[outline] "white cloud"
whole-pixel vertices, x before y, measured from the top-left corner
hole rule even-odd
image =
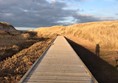
[[[95,21],[102,20],[94,16],[84,15],[78,14],[77,15],[76,10],[63,9],[67,7],[66,3],[57,1],[55,3],[55,0],[54,0],[55,4],[54,8],[49,1],[45,0],[7,0],[3,1],[5,0],[0,0],[0,21],[4,21],[9,22],[16,26],[22,26],[26,27],[24,26],[32,27],[45,26],[49,26],[63,24],[67,24],[77,22],[84,22]],[[80,1],[82,0],[78,0]]]
[[[65,3],[57,2],[55,3],[55,7],[52,7],[50,3],[45,0],[29,0],[31,1],[23,0],[7,0],[7,1],[3,3],[3,0],[1,0],[0,7],[0,19],[1,17],[0,21],[4,21],[11,22],[13,25],[18,26],[38,26],[36,27],[41,26],[49,26],[59,24],[61,23],[57,23],[59,22],[57,21],[64,20],[64,17],[67,17],[72,15],[72,13],[70,13],[75,11],[71,10],[64,10],[62,9],[67,6],[66,5]],[[5,17],[6,16],[8,17]]]

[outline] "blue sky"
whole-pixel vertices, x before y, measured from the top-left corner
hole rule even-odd
[[[77,23],[81,23],[97,21],[117,20],[118,20],[118,0],[4,0],[0,0],[0,21],[3,21],[8,22],[12,24],[17,27],[40,27],[45,26],[62,25],[67,25]]]
[[[112,17],[117,18],[116,13],[117,15],[118,9],[117,11],[118,7],[118,1],[114,0],[92,0],[90,1],[84,2],[80,4],[80,8],[85,11],[81,12],[83,13],[92,14],[93,15],[107,17]]]
[[[92,15],[100,17],[102,16],[106,18],[111,17],[115,18],[113,19],[118,19],[118,16],[115,14],[118,14],[118,0],[80,0],[82,1],[76,0],[62,0],[69,5],[68,6],[67,8],[70,9],[78,9],[78,13],[84,14],[88,15],[86,14],[91,15]],[[55,0],[57,1],[59,0]]]

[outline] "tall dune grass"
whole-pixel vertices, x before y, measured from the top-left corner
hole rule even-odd
[[[39,28],[34,31],[38,32],[38,35],[52,36],[58,34],[62,35],[66,35],[70,34],[79,38],[85,38],[83,39],[87,40],[92,43],[95,44],[99,43],[102,47],[102,48],[107,49],[105,48],[110,49],[118,49],[118,21],[107,21],[103,22],[96,22],[86,23],[78,24],[67,26],[55,26],[47,28]]]

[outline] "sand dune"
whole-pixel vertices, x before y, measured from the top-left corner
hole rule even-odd
[[[118,21],[105,21],[103,22],[92,22],[88,23],[76,24],[68,26],[55,26],[43,28],[38,28],[33,31],[39,32],[38,33],[39,37],[40,35],[47,36],[53,36],[59,34],[59,35],[63,35],[68,36],[66,35],[71,35],[75,37],[82,38],[94,44],[100,43],[98,44],[102,45],[103,48],[112,49],[117,49],[118,47],[118,42],[117,44],[118,40]]]

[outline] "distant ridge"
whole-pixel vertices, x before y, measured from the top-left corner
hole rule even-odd
[[[0,35],[4,34],[2,35],[13,34],[18,34],[18,32],[14,27],[14,26],[6,22],[0,22]]]
[[[15,27],[10,24],[6,22],[0,22],[0,30],[11,31],[17,30],[14,28]]]

